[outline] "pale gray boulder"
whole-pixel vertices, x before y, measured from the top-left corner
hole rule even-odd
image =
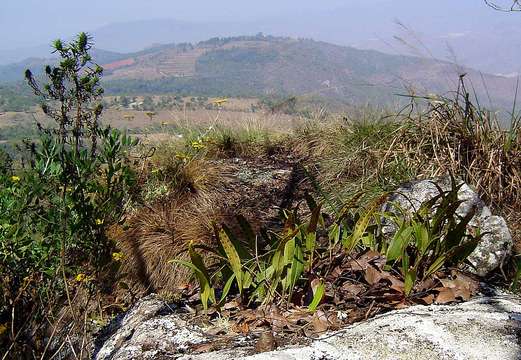
[[[154,359],[165,356],[169,359],[173,356],[181,354],[190,347],[208,340],[200,328],[193,326],[176,314],[176,309],[166,303],[156,295],[150,295],[138,301],[129,311],[112,322],[96,340],[93,359],[103,360]]]
[[[485,234],[478,246],[468,259],[475,269],[469,269],[481,276],[485,276],[502,265],[505,259],[511,254],[513,243],[512,237],[504,218],[492,215],[490,210],[471,187],[464,182],[458,193],[458,198],[463,202],[457,210],[457,214],[462,217],[466,216],[475,206],[476,212],[469,224],[469,228],[478,229]],[[439,189],[433,184],[435,183],[444,191],[449,191],[451,187],[451,180],[449,176],[436,179],[415,181],[405,184],[393,192],[384,206],[384,210],[396,212],[396,203],[406,213],[411,213],[418,210],[423,203],[433,198],[439,194]],[[383,231],[389,233],[394,231],[391,223]]]
[[[239,338],[223,350],[191,355],[190,349],[201,344],[215,341],[200,328],[172,313],[160,315],[166,305],[155,297],[150,297],[140,301],[117,325],[108,336],[99,341],[99,349],[94,358],[98,360],[161,359],[204,360],[229,360],[238,359],[261,360],[267,359],[294,360],[307,360],[410,359],[487,359],[512,360],[521,358],[521,304],[519,298],[508,295],[495,295],[487,297],[480,297],[463,304],[447,306],[415,306],[381,315],[367,321],[349,326],[343,330],[325,335],[307,345],[293,346],[255,355],[251,341],[245,338]]]

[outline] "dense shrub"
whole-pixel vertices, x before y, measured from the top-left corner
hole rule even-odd
[[[15,170],[13,175],[2,173],[0,177],[0,291],[0,323],[6,331],[0,334],[1,345],[11,344],[10,354],[40,353],[48,345],[39,341],[48,326],[54,326],[52,319],[56,311],[61,310],[65,295],[73,319],[76,319],[71,298],[70,279],[75,277],[80,283],[89,278],[94,282],[100,278],[105,265],[110,262],[112,245],[105,235],[105,227],[120,221],[129,190],[134,181],[129,152],[137,142],[118,130],[100,126],[99,119],[102,109],[100,102],[103,91],[98,84],[102,69],[91,62],[89,51],[92,45],[87,35],[82,33],[69,45],[57,40],[53,46],[62,59],[56,67],[46,66],[45,71],[49,83],[40,86],[28,69],[25,77],[35,93],[42,101],[42,109],[54,122],[54,126],[45,127],[40,124],[37,142],[27,144],[28,161],[25,167]],[[59,328],[53,341],[60,338]]]

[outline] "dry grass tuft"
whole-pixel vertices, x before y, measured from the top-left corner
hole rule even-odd
[[[441,97],[427,98],[427,106],[419,108],[413,102],[408,115],[399,114],[391,116],[375,112],[354,121],[344,118],[325,125],[307,127],[299,130],[299,152],[315,163],[321,186],[325,189],[336,188],[342,194],[356,190],[376,191],[389,190],[410,179],[434,177],[449,173],[456,174],[475,187],[483,198],[497,209],[521,210],[521,122],[513,115],[509,129],[502,126],[496,113],[484,110],[472,103],[463,83],[453,99]]]
[[[190,273],[184,267],[168,262],[173,259],[186,257],[184,253],[189,242],[208,244],[212,243],[212,222],[221,221],[219,213],[219,204],[220,192],[227,177],[227,166],[202,159],[194,159],[169,169],[175,172],[166,176],[171,188],[167,193],[134,210],[127,221],[129,228],[114,239],[126,257],[121,271],[130,279],[137,279],[137,290],[148,292],[176,292],[179,286],[189,281]]]
[[[496,207],[511,206],[517,209],[521,209],[521,194],[519,190],[521,186],[521,128],[515,118],[509,129],[504,129],[493,113],[482,111],[467,100],[462,104],[458,101],[443,101],[432,104],[428,114],[428,124],[425,128],[430,132],[426,138],[431,141],[433,160],[442,171],[451,172],[463,176],[466,181],[474,185],[485,198]]]
[[[139,280],[140,289],[149,292],[167,292],[176,291],[180,285],[186,283],[190,276],[186,268],[168,262],[175,258],[182,258],[189,242],[210,244],[212,240],[211,223],[215,218],[214,209],[206,194],[193,196],[185,195],[179,198],[177,194],[170,199],[152,207],[148,207],[141,210],[129,220],[130,228],[117,242],[126,257],[122,271],[130,276],[130,278]]]

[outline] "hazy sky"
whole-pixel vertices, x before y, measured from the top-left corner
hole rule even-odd
[[[85,1],[68,0],[0,0],[0,30],[2,37],[0,48],[4,49],[38,45],[57,37],[65,37],[82,30],[92,30],[107,24],[117,22],[158,18],[170,18],[187,21],[255,21],[263,18],[280,17],[282,22],[285,17],[291,22],[300,13],[322,13],[340,8],[351,10],[355,12],[360,11],[361,20],[366,21],[367,27],[378,26],[378,22],[382,21],[382,14],[374,20],[371,13],[385,12],[383,21],[391,21],[396,18],[432,13],[434,17],[444,14],[447,18],[460,19],[464,20],[486,10],[482,0],[260,0],[256,1],[246,0],[193,0],[187,1],[165,0],[92,0]]]
[[[85,1],[67,0],[0,0],[0,31],[2,35],[2,43],[0,47],[4,48],[22,46],[30,46],[39,44],[57,36],[63,36],[83,30],[93,30],[108,23],[157,18],[171,18],[188,21],[209,21],[252,20],[276,15],[282,13],[288,13],[294,10],[303,11],[316,11],[332,9],[353,1],[332,0],[320,1],[298,0],[264,0],[260,1],[240,0],[226,0],[222,1],[208,0],[193,0],[187,1],[165,0],[92,0]]]

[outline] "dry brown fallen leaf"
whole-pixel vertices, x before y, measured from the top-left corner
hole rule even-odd
[[[360,284],[345,282],[347,283],[344,283],[342,287],[341,286],[342,291],[347,293],[353,297],[355,297],[367,289],[364,285]]]
[[[233,301],[230,301],[225,304],[224,303],[223,309],[228,310],[232,309],[236,309],[240,307],[240,303],[236,300],[231,300]]]
[[[284,315],[288,322],[296,326],[299,322],[302,323],[302,322],[307,323],[311,321],[313,316],[309,311],[308,309],[292,309],[284,313]]]
[[[453,273],[454,279],[440,279],[440,280],[444,287],[449,288],[453,291],[455,297],[460,298],[465,301],[467,301],[479,290],[479,285],[477,281],[463,274],[459,273]]]
[[[437,281],[435,278],[431,277],[430,277],[426,279],[422,281],[421,281],[416,285],[416,289],[420,292],[422,292],[430,290],[436,287],[437,283]]]
[[[361,271],[366,270],[370,265],[371,267],[370,263],[380,258],[381,258],[381,254],[375,251],[368,251],[368,252],[359,257],[360,258],[350,260],[347,264],[353,272],[354,271]]]
[[[364,276],[365,279],[369,285],[373,285],[379,282],[382,278],[381,272],[373,267],[374,266],[368,266],[365,271]]]
[[[327,316],[325,312],[318,310],[314,315],[311,322],[315,334],[320,334],[325,332],[329,329],[330,323]]]
[[[382,279],[388,280],[391,284],[390,289],[391,289],[397,292],[402,293],[404,292],[404,282],[397,278],[397,277],[386,271],[382,271],[381,274]]]
[[[441,304],[445,304],[449,303],[454,302],[456,301],[456,297],[452,289],[450,288],[444,287],[440,287],[442,288],[435,288],[434,290],[440,291],[439,292],[436,298],[436,303]]]
[[[269,311],[266,315],[266,320],[270,322],[274,329],[282,329],[285,327],[289,327],[289,323],[287,319],[282,315],[280,309],[276,306],[270,306]]]
[[[202,343],[204,344],[200,344],[194,345],[193,349],[193,353],[197,354],[201,353],[205,353],[217,350],[216,347],[217,346],[213,343]]]
[[[430,305],[434,302],[435,298],[433,294],[429,294],[419,299],[423,302],[424,305]]]
[[[239,324],[234,324],[231,328],[233,332],[239,333],[245,335],[249,334],[250,332],[250,328],[248,324],[249,323],[237,323]]]

